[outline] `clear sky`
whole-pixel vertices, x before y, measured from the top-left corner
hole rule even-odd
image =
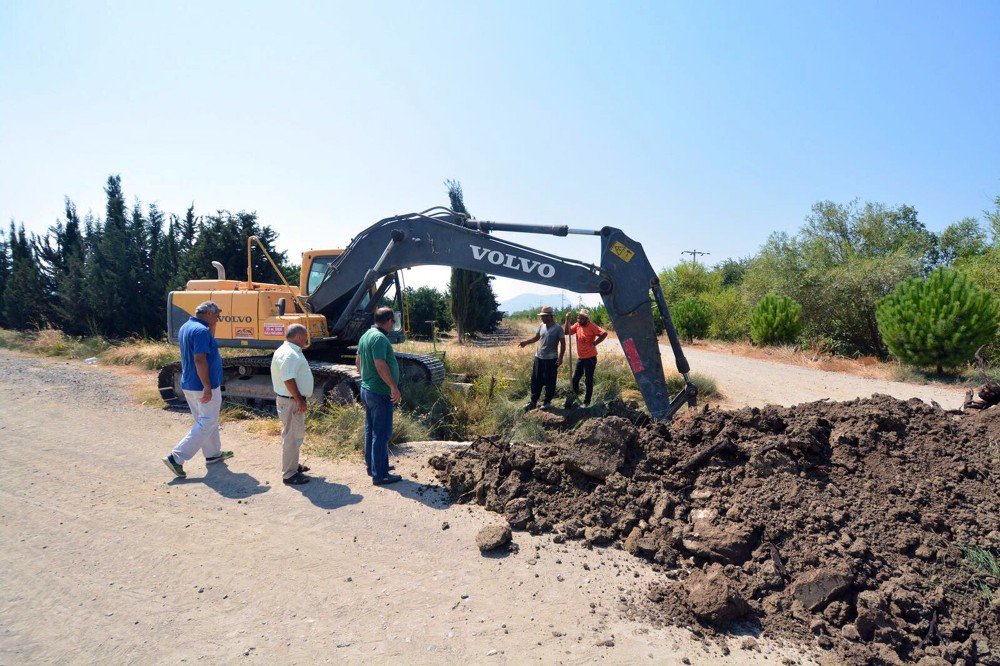
[[[867,200],[913,204],[932,231],[988,207],[1000,190],[1000,2],[765,2],[761,3],[347,2],[39,2],[0,0],[0,216],[41,232],[61,215],[64,195],[102,215],[104,181],[111,172],[121,174],[127,194],[179,214],[193,201],[199,211],[255,209],[293,256],[308,247],[338,247],[380,217],[446,204],[445,178],[461,180],[470,210],[482,219],[589,227],[618,226],[643,243],[656,268],[676,263],[685,249],[708,250],[710,262],[750,254],[775,230],[795,230],[816,200]],[[528,245],[594,262],[598,249],[595,240],[523,236]],[[444,286],[446,270],[409,270],[408,283]],[[531,284],[497,281],[500,298],[546,289]]]

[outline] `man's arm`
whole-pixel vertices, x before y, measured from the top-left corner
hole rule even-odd
[[[518,345],[522,348],[526,346],[534,343],[538,341],[540,337],[537,330],[535,334],[532,338],[525,340],[519,341]]]
[[[559,338],[559,356],[557,360],[557,367],[561,366],[563,362],[566,349],[566,340],[565,335]]]
[[[360,374],[361,372],[360,356],[356,355],[355,360],[355,365],[358,373]]]
[[[296,402],[297,413],[304,413],[307,409],[307,404],[305,399],[301,394],[298,388],[296,380],[294,378],[285,380],[284,384],[291,396]]]
[[[200,402],[206,404],[212,400],[212,391],[209,366],[206,353],[194,353],[194,361],[197,374],[203,385],[203,393]]]
[[[401,403],[401,394],[395,382],[388,364],[384,359],[374,359],[375,367],[379,375],[385,383],[389,386],[391,393],[391,401],[395,404]]]
[[[595,339],[594,344],[595,346],[599,344],[605,340],[608,336],[608,332],[601,329],[601,331]]]

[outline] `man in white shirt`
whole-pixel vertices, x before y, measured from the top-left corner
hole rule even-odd
[[[313,394],[314,381],[308,362],[302,352],[302,348],[308,345],[308,335],[305,326],[294,324],[287,327],[285,342],[275,352],[272,358],[271,373],[273,388],[277,396],[277,412],[282,425],[282,463],[283,483],[287,485],[303,485],[311,480],[303,473],[309,469],[299,464],[299,454],[305,432],[305,415],[307,408],[306,399]]]

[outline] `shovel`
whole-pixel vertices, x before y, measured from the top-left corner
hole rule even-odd
[[[569,396],[565,399],[564,408],[567,410],[575,408],[577,401],[577,396],[572,390],[572,379],[574,371],[573,362],[573,335],[567,333],[567,343],[569,358],[569,363],[567,364],[569,377],[571,383]]]

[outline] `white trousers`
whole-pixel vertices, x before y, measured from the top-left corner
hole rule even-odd
[[[201,450],[206,458],[220,455],[221,445],[219,426],[219,415],[222,401],[221,388],[212,389],[212,399],[207,403],[201,403],[202,391],[194,391],[184,390],[184,394],[195,422],[187,434],[175,447],[172,452],[174,458],[178,463],[183,463],[189,460]]]

